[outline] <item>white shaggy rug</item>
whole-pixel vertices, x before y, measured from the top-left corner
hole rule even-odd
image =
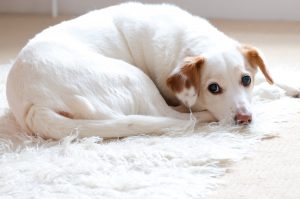
[[[5,77],[10,65],[0,66],[1,77],[0,82],[0,106],[1,110],[0,121],[0,198],[68,198],[137,199],[172,199],[178,198],[182,199],[193,198],[198,199],[205,198],[221,183],[219,177],[225,174],[231,164],[250,155],[257,142],[265,138],[271,138],[275,136],[274,130],[286,120],[289,114],[296,114],[295,106],[300,107],[300,100],[286,97],[282,90],[269,86],[263,82],[259,82],[254,92],[254,102],[253,106],[255,114],[254,123],[248,127],[236,127],[213,124],[197,127],[194,133],[186,132],[179,134],[171,134],[160,136],[139,136],[118,140],[103,141],[97,137],[78,140],[74,134],[60,141],[46,141],[41,139],[27,137],[20,131],[7,107],[5,95]]]

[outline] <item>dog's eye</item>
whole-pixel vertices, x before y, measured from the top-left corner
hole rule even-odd
[[[248,75],[244,75],[241,80],[242,85],[245,87],[249,86],[251,83],[251,77]]]
[[[220,86],[216,83],[213,83],[208,86],[208,90],[213,94],[218,94],[222,92],[220,91],[222,91]]]

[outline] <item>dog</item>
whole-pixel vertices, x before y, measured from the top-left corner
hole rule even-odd
[[[169,129],[184,129],[191,124],[189,110],[192,111],[198,122],[208,122],[225,120],[234,121],[239,124],[248,124],[252,122],[251,103],[251,93],[256,72],[259,68],[270,85],[274,82],[267,69],[262,53],[253,46],[241,44],[222,33],[204,19],[190,14],[173,5],[149,5],[138,3],[126,3],[94,11],[74,19],[49,28],[36,35],[19,53],[9,73],[7,81],[7,97],[10,108],[20,126],[29,134],[54,139],[60,139],[68,135],[74,130],[78,131],[79,137],[100,136],[104,138],[121,137],[151,133],[162,133]],[[295,95],[299,95],[299,89],[287,88]]]

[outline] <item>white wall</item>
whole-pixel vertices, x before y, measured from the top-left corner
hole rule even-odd
[[[167,2],[176,4],[188,10],[194,14],[205,17],[214,18],[237,19],[264,20],[296,20],[300,21],[300,0],[140,0],[141,2],[158,3]],[[51,13],[51,0],[0,0],[0,12],[34,13]],[[118,0],[57,0],[58,2],[59,14],[63,15],[70,14],[81,14],[93,9],[97,9],[126,1]]]

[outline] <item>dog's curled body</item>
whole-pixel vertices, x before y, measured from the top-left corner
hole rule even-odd
[[[252,119],[250,107],[251,93],[255,73],[258,67],[269,83],[273,81],[266,68],[262,54],[256,48],[241,44],[223,34],[205,20],[171,5],[146,5],[139,3],[126,3],[95,11],[77,18],[46,29],[34,37],[20,52],[8,76],[7,83],[7,97],[10,108],[21,127],[29,133],[45,137],[58,139],[66,136],[77,128],[80,137],[88,136],[117,137],[149,133],[161,133],[171,128],[182,131],[191,125],[189,113],[182,113],[175,110],[168,105],[176,106],[182,104],[192,109],[198,121],[205,122],[234,118],[238,123],[250,123]],[[293,94],[300,94],[299,90],[291,89]]]
[[[183,45],[184,32],[185,28],[178,28],[177,25],[187,25],[176,21],[186,19],[195,20],[192,16],[176,7],[167,5],[157,6],[152,6],[135,3],[130,3],[91,12],[80,17],[49,28],[35,36],[20,52],[9,74],[7,84],[7,96],[10,107],[19,124],[29,133],[51,138],[61,138],[71,133],[72,129],[78,128],[79,136],[87,136],[98,135],[104,137],[120,137],[143,133],[160,132],[167,128],[182,128],[188,125],[189,114],[179,113],[168,106],[161,94],[172,104],[178,104],[178,101],[172,92],[167,87],[165,82],[167,77],[178,63],[178,57],[183,57],[188,47]],[[213,117],[204,112],[201,116],[205,120],[209,120]],[[175,14],[164,14],[166,10]],[[196,18],[203,23],[208,23],[201,19]],[[163,17],[174,17],[168,20]]]

